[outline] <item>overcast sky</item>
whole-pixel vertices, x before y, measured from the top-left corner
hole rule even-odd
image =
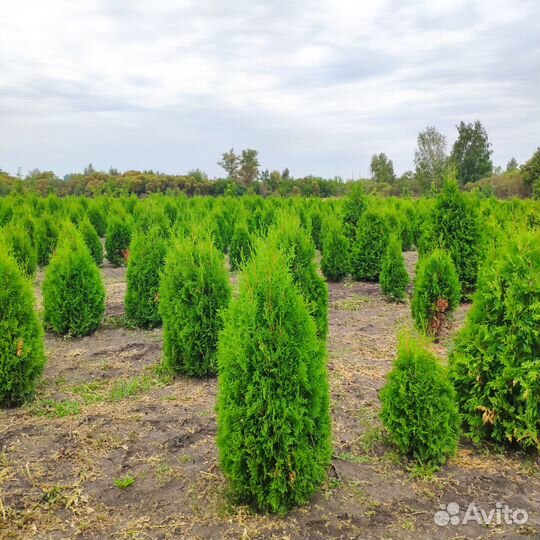
[[[0,168],[14,173],[20,165],[24,172],[34,167],[62,174],[80,170],[91,161],[97,169],[151,169],[178,174],[199,166],[213,176],[222,173],[216,163],[224,150],[250,147],[259,150],[262,169],[289,169],[293,175],[368,176],[370,155],[385,151],[394,162],[397,173],[412,169],[417,132],[431,124],[448,136],[449,148],[455,138],[457,122],[481,119],[493,144],[495,163],[503,165],[513,156],[523,163],[540,144],[540,0],[423,0],[419,1],[339,0],[239,0],[233,2],[196,0],[2,0],[0,15]]]

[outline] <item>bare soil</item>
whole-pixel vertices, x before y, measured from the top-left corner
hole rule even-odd
[[[463,440],[457,455],[441,471],[427,478],[396,453],[380,425],[378,395],[395,356],[399,328],[410,325],[410,306],[386,302],[377,284],[347,282],[330,285],[329,369],[332,395],[334,457],[328,480],[310,504],[281,517],[252,514],[249,509],[232,505],[217,461],[215,400],[217,380],[166,379],[157,370],[161,354],[161,330],[144,331],[127,328],[123,316],[125,270],[104,265],[102,270],[108,292],[106,322],[92,337],[65,339],[47,335],[48,364],[35,401],[19,409],[0,411],[0,538],[48,539],[73,538],[287,539],[456,538],[540,538],[540,478],[538,457],[476,448]],[[472,502],[489,511],[499,502],[529,512],[528,524],[481,525],[477,524],[436,526],[433,514],[452,501],[465,508]],[[435,348],[444,359],[452,336],[462,323],[469,306],[463,305]],[[407,263],[412,274],[417,255],[407,252]]]

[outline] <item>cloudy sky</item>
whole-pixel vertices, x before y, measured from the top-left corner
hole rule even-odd
[[[493,144],[495,163],[503,165],[513,156],[523,163],[540,143],[540,2],[536,0],[366,0],[238,0],[230,3],[217,0],[3,0],[0,15],[0,168],[14,173],[18,167],[54,170],[58,175],[80,170],[91,161],[99,169],[154,169],[172,173],[200,167],[212,176],[221,173],[216,163],[224,150],[250,147],[259,150],[262,168],[290,169],[293,175],[368,176],[370,155],[383,151],[393,159],[397,173],[412,168],[417,132],[432,124],[454,142],[457,122],[481,119]]]

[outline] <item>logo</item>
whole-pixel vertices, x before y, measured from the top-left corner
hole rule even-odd
[[[465,525],[469,523],[476,523],[480,525],[501,524],[509,524],[523,525],[527,523],[529,517],[527,511],[522,509],[512,509],[508,505],[501,502],[497,502],[494,508],[487,510],[476,505],[473,501],[467,506],[466,510],[462,512],[459,504],[455,502],[451,502],[446,505],[441,505],[441,509],[434,514],[434,521],[439,527]]]

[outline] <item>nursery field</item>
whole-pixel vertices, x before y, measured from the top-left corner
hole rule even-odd
[[[160,379],[155,370],[161,359],[161,331],[122,328],[125,268],[102,267],[107,293],[106,323],[93,336],[67,340],[47,334],[47,367],[35,401],[22,408],[0,413],[1,462],[2,538],[443,538],[537,538],[540,532],[540,463],[537,457],[477,450],[465,442],[443,470],[429,478],[414,477],[385,438],[378,417],[378,393],[395,357],[396,331],[410,321],[409,306],[390,304],[384,299],[377,284],[347,282],[330,285],[329,320],[329,375],[332,401],[333,455],[329,479],[311,503],[283,517],[258,515],[245,508],[228,504],[226,482],[217,464],[215,409],[216,381],[180,377],[173,380]],[[515,525],[438,527],[433,518],[440,505],[455,502],[465,506],[471,502],[488,509],[497,501],[529,511],[529,523],[521,528]],[[447,332],[448,337],[460,326],[469,306],[464,304]],[[416,253],[406,253],[408,271],[413,272]],[[131,477],[134,483],[122,490],[114,483]],[[447,336],[435,348],[444,356]]]
[[[422,199],[371,198],[358,183],[341,199],[162,196],[43,197],[17,195],[0,198],[0,538],[275,539],[540,538],[540,203],[533,201],[500,201],[482,194],[464,194],[451,179],[439,192]]]

